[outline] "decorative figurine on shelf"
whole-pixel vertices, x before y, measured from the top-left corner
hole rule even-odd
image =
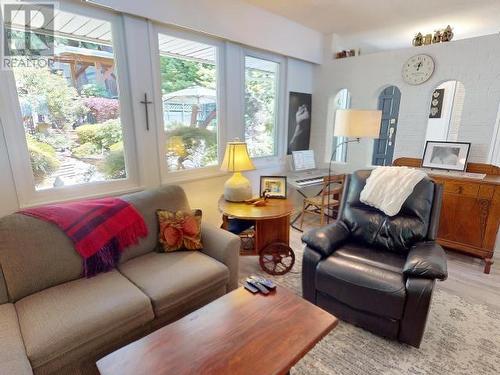
[[[432,35],[433,34],[429,33],[425,35],[423,39],[423,44],[426,45],[430,45],[432,42]]]
[[[445,29],[442,34],[441,41],[444,42],[448,42],[452,40],[454,36],[454,34],[450,25],[448,25]]]
[[[338,59],[347,57],[346,52],[345,50],[338,52],[335,54],[335,58]]]
[[[434,44],[439,43],[442,41],[442,34],[441,30],[436,30],[432,39],[432,43]]]
[[[424,45],[435,44],[443,42],[447,42],[451,41],[454,36],[454,34],[450,25],[448,25],[445,29],[441,29],[435,30],[434,35],[430,33],[426,34],[425,36],[420,32],[413,38],[412,43],[413,46],[418,47]]]
[[[412,42],[413,46],[418,47],[418,46],[422,46],[423,42],[423,37],[422,33],[419,32],[414,38]]]
[[[335,58],[338,59],[348,57],[352,57],[359,56],[360,54],[360,49],[351,49],[349,50],[343,50],[336,53],[335,54]]]
[[[261,196],[263,198],[266,200],[270,197],[271,193],[271,190],[270,189],[266,189],[262,191]]]

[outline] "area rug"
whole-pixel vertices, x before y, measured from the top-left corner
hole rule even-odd
[[[436,288],[424,338],[419,349],[382,338],[349,324],[342,322],[307,354],[291,371],[291,375],[322,375],[331,374],[352,375],[380,374],[395,375],[405,374],[420,375],[428,374],[437,375],[477,375],[500,374],[500,313],[484,305],[469,303],[460,297]],[[301,296],[301,250],[295,249],[296,262],[292,271],[283,276],[271,277],[277,284],[289,288]],[[259,275],[270,277],[260,270]],[[241,275],[243,280],[247,275]]]

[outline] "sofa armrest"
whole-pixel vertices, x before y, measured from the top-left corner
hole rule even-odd
[[[335,250],[341,246],[350,235],[350,231],[346,224],[342,220],[338,220],[331,224],[308,232],[302,236],[302,241],[311,249],[319,253],[323,259],[332,254]]]
[[[228,292],[238,287],[239,267],[240,238],[237,236],[227,231],[205,223],[203,223],[201,232],[203,247],[202,252],[224,264],[229,268],[229,275]]]
[[[447,260],[445,252],[437,242],[433,241],[429,241],[425,242],[421,242],[411,248],[402,272],[409,277],[444,280],[448,277],[447,268]]]

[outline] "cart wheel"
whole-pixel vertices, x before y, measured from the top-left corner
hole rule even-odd
[[[283,275],[290,271],[294,265],[295,259],[295,255],[293,251],[289,246],[284,243],[275,242],[270,244],[263,249],[260,253],[259,262],[262,269],[267,273],[273,275]]]

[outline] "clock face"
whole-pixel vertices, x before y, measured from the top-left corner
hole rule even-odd
[[[413,85],[417,85],[421,84],[425,82],[432,76],[434,69],[434,63],[433,58],[427,55],[422,54],[411,57],[404,65],[402,73],[404,81]]]

